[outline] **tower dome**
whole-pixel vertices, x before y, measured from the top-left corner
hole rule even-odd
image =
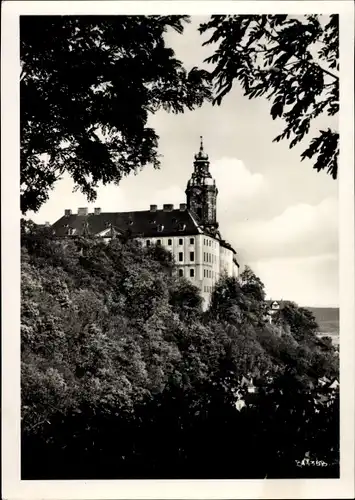
[[[200,136],[200,149],[198,153],[196,154],[195,155],[195,159],[196,161],[200,160],[207,161],[209,157],[208,158],[208,154],[204,151],[203,146],[203,138],[204,137]]]

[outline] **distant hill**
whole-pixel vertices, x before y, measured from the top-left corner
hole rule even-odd
[[[310,307],[306,308],[311,311],[314,315],[316,319],[319,326],[319,332],[323,334],[339,335],[339,308],[332,308]]]

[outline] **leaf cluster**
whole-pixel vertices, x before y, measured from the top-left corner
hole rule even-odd
[[[187,72],[170,47],[166,45],[164,35],[169,29],[183,34],[184,24],[189,21],[188,16],[22,16],[20,23],[20,48],[21,70],[20,94],[21,156],[21,209],[24,214],[29,210],[37,211],[46,200],[56,181],[65,173],[73,179],[76,189],[80,189],[91,201],[95,200],[97,184],[118,183],[123,177],[148,165],[159,167],[158,136],[148,123],[149,115],[161,109],[177,113],[200,106],[210,95],[207,73],[196,68]]]
[[[215,15],[206,23],[201,24],[199,29],[201,34],[207,33],[209,37],[203,44],[215,46],[214,53],[205,60],[215,65],[211,73],[215,88],[214,103],[220,105],[223,99],[231,90],[235,82],[240,85],[249,99],[264,96],[271,103],[270,112],[273,119],[282,118],[285,123],[285,129],[273,140],[277,142],[284,139],[289,140],[290,149],[302,141],[310,131],[313,135],[312,122],[322,114],[333,116],[339,112],[339,39],[338,16],[333,14],[325,22],[323,16],[315,15],[298,16],[280,15]],[[301,159],[315,159],[314,167],[317,171],[326,170],[335,180],[338,169],[338,132],[329,128],[314,137],[307,148],[301,155]]]

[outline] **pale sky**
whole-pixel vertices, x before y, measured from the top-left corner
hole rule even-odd
[[[263,98],[248,100],[237,83],[220,107],[206,104],[201,108],[178,116],[162,111],[151,117],[150,123],[160,137],[159,152],[163,157],[160,171],[147,167],[142,171],[123,180],[119,186],[99,187],[97,201],[90,205],[81,193],[72,193],[73,184],[69,178],[64,177],[50,194],[50,198],[37,214],[28,214],[36,223],[55,222],[69,207],[75,212],[78,207],[101,207],[103,211],[124,211],[148,209],[150,204],[177,203],[185,201],[185,187],[193,169],[193,156],[199,147],[199,136],[203,134],[205,147],[211,162],[211,170],[218,186],[217,216],[223,238],[230,242],[238,252],[240,263],[249,265],[264,283],[269,298],[291,300],[305,306],[338,306],[338,183],[324,172],[316,173],[310,161],[300,162],[300,154],[306,147],[312,135],[307,136],[304,142],[290,150],[287,142],[272,143],[272,139],[284,129],[282,120],[273,121],[270,115],[270,103]],[[202,66],[203,59],[212,53],[212,48],[200,46],[203,39],[196,29],[201,18],[195,17],[182,36],[175,33],[167,35],[167,42],[187,68]],[[315,129],[338,126],[335,118],[319,117]]]

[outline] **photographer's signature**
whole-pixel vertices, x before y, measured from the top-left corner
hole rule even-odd
[[[312,466],[321,467],[327,467],[328,465],[325,461],[316,459],[314,460],[308,458],[304,458],[304,459],[295,461],[297,466],[300,467],[308,467]]]

